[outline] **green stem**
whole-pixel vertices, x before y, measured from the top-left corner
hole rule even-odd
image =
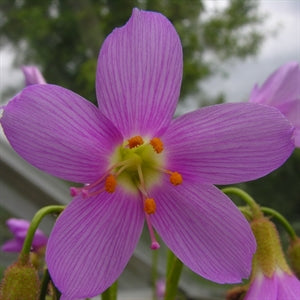
[[[292,240],[295,241],[297,240],[297,235],[290,223],[289,223],[285,217],[275,210],[271,208],[265,207],[261,207],[261,211],[266,214],[276,218],[282,225],[289,235]]]
[[[175,259],[176,258],[173,252],[169,250],[168,249],[167,258],[166,274],[166,278],[168,278],[168,277],[171,272],[172,267],[173,263],[173,262]]]
[[[246,206],[240,207],[240,206],[238,207],[240,211],[241,211],[248,221],[250,221],[252,219],[252,215],[251,211],[250,211],[248,206],[244,207]]]
[[[167,267],[167,268],[166,290],[164,300],[174,300],[176,296],[177,292],[178,286],[179,281],[183,266],[183,263],[170,251],[169,251]]]
[[[242,190],[238,188],[234,187],[228,187],[222,189],[223,193],[228,194],[226,195],[231,194],[236,195],[238,196],[248,204],[251,209],[253,214],[253,218],[261,217],[262,215],[262,213],[259,206],[255,201],[249,194]]]
[[[52,281],[52,284],[54,288],[54,291],[55,295],[54,293],[55,300],[59,300],[61,296],[61,293],[56,287],[53,283]]]
[[[118,286],[117,281],[114,283],[106,290],[101,294],[101,299],[104,300],[116,300],[117,298],[117,288]]]
[[[40,293],[39,300],[45,300],[47,295],[48,287],[48,286],[51,281],[51,278],[48,269],[45,269],[42,280],[41,284],[41,288]],[[54,295],[53,293],[52,299],[55,300],[59,300],[61,296],[61,294],[60,292],[52,282],[53,289]]]
[[[61,206],[55,205],[57,206],[52,205],[54,206],[49,206],[41,208],[35,215],[32,220],[27,233],[20,255],[20,257],[19,261],[22,263],[26,264],[28,261],[33,239],[36,231],[42,219],[47,215],[53,213],[60,213],[65,207],[66,206]]]
[[[48,286],[50,279],[50,275],[48,271],[48,270],[47,268],[44,272],[41,284],[41,287],[39,300],[45,300],[46,298],[48,287]]]

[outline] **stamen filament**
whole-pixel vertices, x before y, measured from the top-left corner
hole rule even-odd
[[[90,197],[97,195],[105,191],[107,189],[103,188],[101,189],[96,191],[92,193],[88,193],[87,196]]]
[[[171,183],[176,186],[176,185],[180,185],[183,181],[182,175],[178,172],[176,171],[172,171],[161,168],[158,168],[156,169],[166,174],[170,175],[170,179],[169,177]]]
[[[128,169],[128,165],[124,164],[115,174],[116,177],[122,173],[127,167]]]
[[[106,179],[112,171],[116,168],[123,166],[116,174],[116,177],[129,165],[126,164],[130,161],[128,160],[124,160],[126,161],[119,162],[110,167],[99,179],[94,182],[90,184],[88,184],[83,187],[79,188],[75,187],[71,187],[70,190],[70,194],[73,198],[81,193],[84,198],[96,195],[106,190],[105,188],[99,190],[92,193],[89,192],[89,189],[90,190],[99,184]]]

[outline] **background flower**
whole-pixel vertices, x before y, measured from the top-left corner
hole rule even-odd
[[[36,66],[31,66],[27,65],[22,67],[22,70],[24,74],[25,78],[25,85],[28,86],[34,84],[45,84],[46,82],[46,81],[43,76],[39,70]]]
[[[278,233],[275,226],[271,221],[264,217],[252,221],[251,226],[257,242],[257,250],[254,257],[252,275],[249,289],[246,294],[244,300],[251,300],[264,299],[267,300],[296,300],[300,298],[300,282],[290,269],[286,261],[282,250]]]
[[[31,223],[26,220],[11,218],[12,219],[8,219],[6,223],[9,230],[13,233],[14,237],[13,239],[8,241],[1,247],[2,251],[9,252],[20,252],[23,246],[24,241],[26,237],[28,229]],[[48,238],[45,235],[41,230],[37,229],[34,236],[32,244],[32,251],[37,252],[43,247],[45,247],[47,243]]]
[[[271,300],[298,300],[300,295],[300,282],[293,274],[289,274],[285,272],[278,268],[271,277],[263,275],[263,273],[257,274],[252,282],[248,291],[245,296],[244,300],[256,300],[260,299]]]
[[[260,88],[256,85],[253,89],[250,98],[249,102],[259,103],[268,105],[273,106],[280,110],[295,127],[295,135],[294,135],[296,147],[300,147],[300,68],[298,62],[289,62],[276,70],[264,83]]]

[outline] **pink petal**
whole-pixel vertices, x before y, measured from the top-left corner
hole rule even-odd
[[[22,69],[23,72],[25,77],[25,82],[26,86],[34,84],[45,84],[46,82],[46,81],[43,76],[39,70],[36,66],[23,66]]]
[[[112,195],[104,192],[98,196],[85,199],[79,197],[75,198],[58,219],[50,236],[47,247],[46,260],[52,278],[55,284],[64,295],[65,299],[92,297],[101,293],[115,281],[124,269],[135,248],[142,230],[144,217],[142,206],[139,196],[128,195],[117,189]]]
[[[21,251],[21,250],[23,246],[23,241],[18,240],[14,239],[13,239],[6,242],[1,246],[1,250],[5,252],[17,252]]]
[[[48,239],[41,230],[38,229],[35,233],[32,245],[33,249],[33,250],[37,250],[41,247],[46,246]]]
[[[255,179],[265,175],[282,165],[294,149],[294,143],[292,139],[293,128],[287,120],[277,109],[267,106],[249,103],[238,103],[234,104],[222,104],[203,108],[175,119],[162,138],[165,145],[165,152],[168,159],[168,168],[175,171],[181,170],[183,176],[192,180],[196,173],[202,182],[218,184],[230,184]]]
[[[255,240],[249,225],[246,220],[231,200],[215,187],[210,185],[188,183],[186,179],[182,184],[176,187],[165,181],[162,187],[158,188],[149,195],[155,199],[157,206],[155,214],[150,216],[156,230],[166,244],[185,265],[198,274],[210,280],[220,283],[231,283],[240,282],[242,278],[248,277],[250,273],[252,257],[255,251],[256,245]]]
[[[292,100],[300,97],[300,68],[298,62],[291,62],[282,66],[275,71],[273,73],[259,89],[256,85],[250,97],[250,102],[253,102],[271,105],[277,105],[286,101]]]
[[[290,275],[286,273],[281,272],[281,274],[277,274],[278,288],[278,294],[277,299],[280,300],[288,299],[289,300],[299,300],[300,298],[300,282],[296,277],[295,275]]]
[[[117,144],[122,142],[122,138],[119,132],[113,125],[95,106],[78,95],[66,89],[52,85],[45,84],[41,85],[33,85],[26,88],[5,106],[0,122],[8,139],[15,151],[31,164],[44,171],[67,180],[86,183],[96,180],[108,165],[108,158]]]
[[[295,145],[296,147],[300,147],[300,96],[299,94],[299,98],[295,100],[289,101],[286,102],[276,106],[295,127],[294,137],[295,141]],[[299,84],[300,86],[300,81]]]
[[[11,218],[7,220],[6,223],[7,226],[12,233],[17,234],[20,230],[27,231],[30,225],[30,222],[26,220],[23,219]]]
[[[26,220],[13,218],[11,218],[6,221],[6,224],[11,232],[13,233],[14,237],[15,238],[7,242],[2,246],[2,250],[4,251],[11,252],[19,252],[22,248],[25,239],[27,234],[28,229],[30,225],[30,222]],[[37,229],[34,236],[32,244],[32,251],[36,251],[41,247],[46,245],[48,239],[41,230]]]
[[[20,229],[19,231],[15,233],[16,238],[23,240],[24,240],[27,234],[28,229]]]
[[[262,274],[258,274],[251,284],[249,289],[244,299],[245,300],[257,300],[261,299],[266,300],[290,300],[292,299],[278,298],[278,292],[277,279],[275,275],[271,278],[266,277]]]
[[[174,113],[179,95],[182,75],[182,49],[179,37],[170,21],[159,13],[142,11],[134,9],[131,17],[125,26],[114,30],[106,39],[100,51],[97,70],[96,87],[98,101],[101,111],[113,122],[126,138],[135,135],[153,135],[168,125]]]

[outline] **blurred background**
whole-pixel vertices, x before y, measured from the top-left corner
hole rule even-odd
[[[98,53],[104,39],[115,27],[124,25],[129,18],[133,7],[161,12],[169,18],[176,28],[182,41],[184,56],[184,70],[180,102],[176,115],[207,105],[218,103],[247,101],[253,86],[257,83],[261,84],[279,66],[290,61],[300,62],[300,0],[184,0],[60,0],[0,0],[0,106],[4,104],[16,93],[24,87],[24,78],[20,69],[22,65],[30,64],[39,66],[47,82],[57,84],[73,90],[96,104],[94,83]],[[0,135],[0,244],[11,237],[5,226],[5,220],[11,216],[31,219],[35,211],[44,205],[69,202],[68,184],[34,169],[16,155],[7,143],[3,134]],[[289,219],[300,235],[300,149],[296,149],[284,166],[264,178],[239,185],[254,197],[260,205],[273,207]],[[151,254],[146,236],[141,242],[126,271],[122,276],[120,290],[129,293],[129,299],[147,299],[135,294],[140,290],[142,294],[151,291]],[[184,275],[180,285],[183,295],[188,295],[192,299],[221,299],[224,294],[224,287],[203,280],[188,270],[184,270]],[[0,253],[1,270],[15,259],[17,255]],[[53,220],[49,218],[42,222],[42,228],[46,233],[50,232]],[[159,259],[162,269],[158,271],[163,275],[165,251],[162,249]],[[283,233],[283,241],[288,238]]]

